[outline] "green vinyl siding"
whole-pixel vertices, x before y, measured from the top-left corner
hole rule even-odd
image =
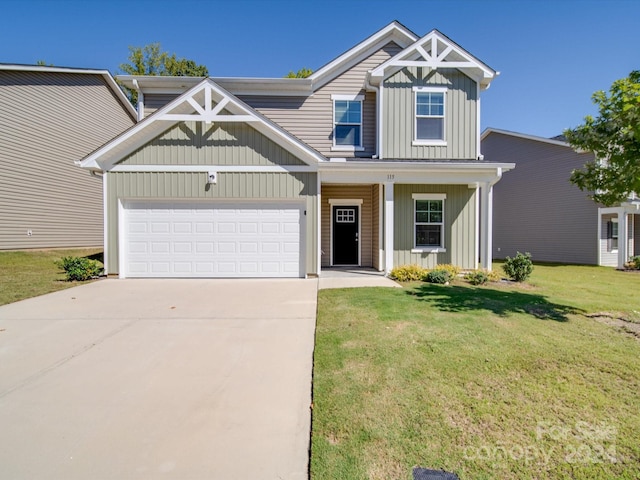
[[[213,123],[208,126],[201,122],[181,122],[165,132],[121,161],[119,165],[243,165],[260,166],[283,165],[304,165],[306,164],[249,125],[242,123]]]
[[[317,273],[317,209],[317,173],[302,173],[222,172],[218,174],[217,184],[207,184],[207,173],[201,172],[106,172],[108,201],[107,206],[108,232],[107,268],[110,275],[119,272],[119,231],[119,220],[118,216],[119,200],[145,199],[150,200],[199,200],[206,201],[242,199],[281,200],[300,200],[306,208],[306,232],[304,236],[306,240],[305,253],[307,273]]]
[[[435,71],[419,67],[412,67],[402,69],[384,81],[383,98],[383,154],[385,159],[431,159],[436,160],[459,159],[477,159],[477,83],[456,69],[439,69]],[[436,146],[414,145],[415,95],[412,87],[429,86],[447,87],[445,98],[445,120],[444,125],[446,146]]]
[[[451,263],[466,269],[476,269],[475,227],[476,219],[476,189],[471,189],[466,185],[411,185],[403,184],[394,186],[394,265],[417,264],[431,269],[438,264],[446,264]],[[411,196],[416,193],[430,193],[447,194],[444,203],[444,232],[446,252],[436,253],[411,253],[414,246],[414,200]]]

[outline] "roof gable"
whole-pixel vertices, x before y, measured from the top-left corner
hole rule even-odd
[[[520,138],[533,141],[572,148],[568,142],[560,140],[556,138],[548,138],[527,134],[505,130],[493,128],[488,128],[484,130],[481,136],[481,140],[485,140],[488,136],[493,135],[503,135],[511,137]]]
[[[390,42],[394,42],[402,48],[410,45],[418,39],[417,35],[401,24],[397,21],[393,21],[388,25],[361,42],[319,69],[308,77],[312,82],[313,90],[318,89],[365,59],[378,50]]]
[[[410,45],[393,57],[370,72],[372,83],[379,83],[385,78],[406,67],[426,67],[431,69],[446,68],[456,68],[480,84],[483,89],[488,88],[492,80],[499,74],[440,32],[434,29],[426,35]]]
[[[323,156],[219,86],[212,79],[207,78],[125,132],[92,153],[78,163],[81,167],[94,170],[110,170],[116,163],[178,123],[190,121],[209,123],[216,122],[243,122],[249,124],[258,131],[309,165],[314,165],[323,160]]]

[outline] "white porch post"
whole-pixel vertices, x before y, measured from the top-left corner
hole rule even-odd
[[[626,212],[621,208],[618,212],[618,268],[624,268],[624,264],[628,258],[628,248],[629,244],[628,233],[628,216]]]
[[[384,227],[384,240],[385,262],[384,269],[388,275],[393,267],[394,239],[394,184],[391,182],[385,182],[384,187],[384,216],[385,220]]]
[[[488,270],[491,270],[492,266],[492,214],[493,210],[492,206],[493,194],[493,185],[489,182],[485,182],[480,185],[481,198],[480,203],[481,207],[480,218],[481,216],[480,235],[480,258],[481,268]]]

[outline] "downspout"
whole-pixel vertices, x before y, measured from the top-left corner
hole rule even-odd
[[[135,88],[138,94],[137,115],[137,121],[140,122],[144,117],[144,95],[141,89],[137,80],[138,79],[133,79],[133,85]]]
[[[378,87],[371,84],[370,79],[370,72],[368,72],[365,81],[365,90],[370,91],[374,91],[376,94],[376,149],[375,153],[372,157],[372,159],[382,159],[382,134],[381,136],[383,119],[382,110],[382,101],[383,89],[382,84]]]

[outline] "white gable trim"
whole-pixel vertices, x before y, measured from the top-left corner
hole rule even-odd
[[[571,146],[568,142],[527,134],[492,128],[488,128],[484,130],[481,136],[481,140],[483,140],[491,134],[499,134],[519,138],[550,144],[555,145],[571,148]]]
[[[499,74],[444,35],[436,30],[432,31],[371,71],[371,82],[378,84],[385,78],[404,67],[426,67],[431,69],[446,68],[453,68],[458,69],[477,82],[481,84],[484,89],[488,88],[490,82]]]
[[[319,69],[308,77],[312,82],[313,90],[320,88],[341,74],[359,63],[379,49],[388,43],[392,41],[396,43],[402,48],[406,47],[418,39],[417,35],[412,32],[398,22],[394,21],[385,27],[350,49],[329,63]]]
[[[115,164],[171,127],[181,121],[218,122],[240,122],[249,123],[258,131],[309,165],[314,165],[325,160],[322,155],[288,133],[280,127],[207,78],[146,118],[133,127],[89,155],[77,163],[83,168],[107,171],[112,169]]]

